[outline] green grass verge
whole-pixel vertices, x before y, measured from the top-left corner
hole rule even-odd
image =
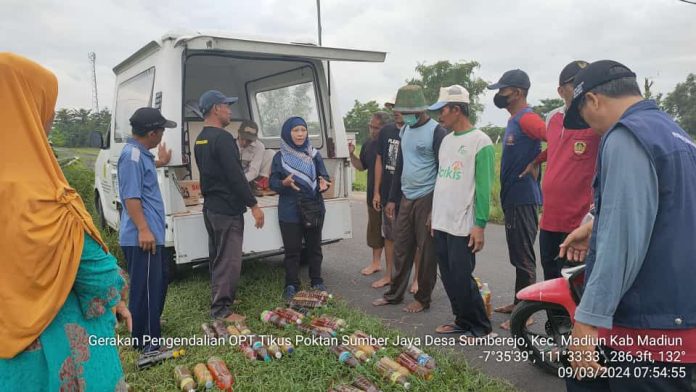
[[[293,356],[266,363],[246,360],[237,350],[230,346],[205,346],[189,347],[185,356],[142,371],[136,370],[137,353],[128,348],[120,348],[127,382],[136,390],[171,391],[175,386],[172,376],[174,367],[179,364],[193,365],[215,355],[225,360],[236,379],[236,391],[325,391],[334,384],[349,383],[359,374],[366,376],[386,392],[404,390],[398,386],[393,386],[380,378],[373,365],[374,361],[354,370],[340,364],[327,347],[319,345],[300,345]],[[247,323],[253,333],[287,337],[294,341],[299,332],[295,329],[281,330],[261,322],[258,317],[262,311],[281,305],[280,299],[284,272],[280,263],[258,261],[244,263],[238,295],[241,302],[238,306],[238,311],[248,316]],[[200,324],[208,321],[210,287],[207,272],[199,270],[170,285],[164,315],[163,335],[172,337],[202,335]],[[493,379],[467,366],[465,360],[458,354],[425,348],[438,362],[438,370],[433,380],[426,382],[411,377],[412,391],[512,391],[512,387],[504,382]],[[345,319],[349,325],[348,330],[360,329],[377,337],[389,337],[391,342],[400,334],[396,330],[385,327],[378,318],[372,317],[349,307],[343,299],[337,298],[324,312]],[[395,347],[388,347],[385,352],[394,359],[401,350]]]
[[[126,379],[134,391],[171,391],[176,389],[172,371],[177,364],[193,365],[215,355],[223,358],[236,378],[236,391],[325,391],[334,384],[349,383],[360,373],[377,384],[384,392],[403,391],[401,387],[391,385],[380,377],[371,363],[354,370],[342,365],[327,347],[318,345],[299,345],[295,355],[268,363],[247,360],[231,346],[189,346],[185,356],[142,371],[136,369],[138,353],[127,347],[119,348]],[[261,311],[279,306],[285,272],[280,263],[269,261],[251,261],[244,264],[238,292],[240,303],[237,310],[248,317],[247,325],[257,334],[270,334],[294,339],[299,332],[293,329],[282,331],[259,321]],[[163,327],[163,337],[188,337],[202,334],[200,324],[209,321],[210,287],[207,269],[203,268],[186,273],[183,278],[170,284],[163,317],[167,321]],[[426,382],[411,377],[412,391],[513,391],[514,387],[503,381],[494,379],[468,366],[461,352],[425,347],[426,351],[437,360],[438,370],[433,380]],[[348,331],[360,329],[376,337],[389,338],[393,343],[397,336],[409,336],[393,328],[388,328],[377,318],[350,307],[344,299],[336,298],[324,312],[345,319],[349,325]],[[81,162],[63,169],[66,177],[82,196],[89,211],[95,216],[92,202],[94,177],[92,171]],[[102,230],[102,236],[113,253],[124,266],[124,259],[119,247],[117,232]],[[390,345],[382,355],[397,356],[400,350]],[[122,326],[117,331],[122,336],[129,336]]]

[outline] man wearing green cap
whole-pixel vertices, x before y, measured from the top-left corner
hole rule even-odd
[[[438,150],[447,131],[426,114],[427,106],[421,86],[407,85],[399,89],[393,110],[402,113],[405,124],[400,133],[401,141],[397,163],[388,202],[385,208],[385,214],[388,219],[396,219],[394,246],[394,269],[389,290],[380,298],[374,301],[373,305],[378,306],[401,303],[407,288],[416,248],[420,250],[421,264],[418,273],[418,291],[414,294],[415,301],[404,308],[405,312],[416,313],[430,307],[431,296],[436,280],[437,265],[430,227],[433,194],[438,170]],[[396,203],[399,203],[398,216],[395,216]]]

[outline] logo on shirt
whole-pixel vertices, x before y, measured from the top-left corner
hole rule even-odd
[[[586,143],[582,141],[577,141],[579,142],[575,142],[574,147],[574,153],[577,155],[583,155],[586,150],[587,145]]]
[[[463,146],[460,146],[457,152],[461,155],[465,155],[466,153],[466,147],[462,145]]]
[[[444,167],[440,168],[438,175],[439,178],[456,180],[460,180],[462,177],[462,171],[461,169],[463,165],[461,161],[455,161],[452,165],[448,167]]]
[[[506,139],[506,145],[507,145],[511,146],[515,144],[515,140],[514,135],[510,134]]]

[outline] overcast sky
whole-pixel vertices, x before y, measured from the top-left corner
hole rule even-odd
[[[332,67],[342,115],[351,108],[355,99],[365,102],[374,99],[381,103],[392,96],[407,78],[416,76],[414,67],[421,62],[476,60],[482,65],[476,74],[487,81],[496,81],[504,71],[517,67],[527,71],[531,78],[530,103],[555,96],[558,75],[563,66],[574,59],[594,60],[613,59],[628,65],[641,78],[653,78],[655,92],[669,92],[690,73],[696,73],[696,6],[673,0],[324,0],[322,4],[323,44],[328,46],[388,51],[386,62],[378,64],[338,63]],[[25,55],[45,65],[57,74],[60,85],[58,107],[91,107],[91,77],[87,52],[97,53],[97,74],[100,106],[112,107],[114,84],[112,67],[149,42],[172,30],[221,30],[246,36],[255,35],[284,41],[317,40],[316,0],[265,0],[171,1],[0,0],[0,48]],[[492,104],[492,93],[482,98],[486,108],[479,124],[505,125],[507,115]]]

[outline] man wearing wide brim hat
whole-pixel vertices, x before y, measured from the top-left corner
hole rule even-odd
[[[430,306],[432,291],[436,281],[437,264],[429,225],[432,206],[432,200],[438,168],[437,152],[447,131],[425,113],[428,107],[421,87],[416,85],[407,85],[399,89],[393,110],[402,113],[405,124],[400,133],[401,141],[398,160],[388,202],[385,208],[385,214],[388,219],[396,219],[394,247],[394,271],[390,288],[382,297],[374,301],[373,305],[378,306],[401,303],[409,284],[409,278],[416,250],[420,250],[421,264],[418,273],[418,291],[414,294],[415,301],[405,307],[404,311],[413,313],[422,311]],[[396,203],[399,203],[398,216],[395,216]]]

